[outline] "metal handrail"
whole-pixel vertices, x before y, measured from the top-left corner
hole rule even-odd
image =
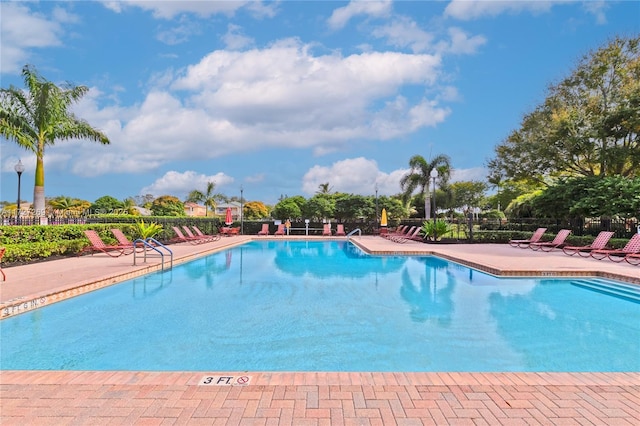
[[[353,235],[357,232],[360,237],[362,234],[362,232],[360,228],[356,228],[348,233],[346,237],[349,239],[349,237]]]
[[[170,249],[160,242],[153,238],[150,237],[145,240],[137,239],[133,242],[134,246],[134,260],[133,265],[136,265],[137,256],[137,252],[135,249],[138,243],[141,243],[143,246],[144,258],[143,262],[147,263],[146,262],[147,256],[147,248],[156,252],[160,255],[161,259],[161,265],[163,273],[164,271],[164,253],[159,249],[162,248],[167,251],[170,256],[170,270],[173,266],[173,253]]]

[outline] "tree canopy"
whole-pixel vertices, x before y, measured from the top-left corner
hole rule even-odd
[[[90,90],[85,86],[77,86],[67,83],[60,87],[39,75],[33,67],[26,65],[22,71],[26,91],[13,87],[0,89],[0,135],[6,139],[14,141],[20,146],[36,155],[36,162],[34,192],[34,209],[39,216],[44,216],[45,207],[44,184],[44,161],[45,147],[54,145],[57,140],[86,139],[104,144],[111,143],[106,135],[90,126],[87,122],[76,117],[69,109],[72,104],[80,100]]]
[[[631,38],[617,38],[581,59],[571,74],[558,83],[550,86],[546,100],[531,112],[525,115],[519,129],[515,130],[495,148],[495,157],[488,162],[492,183],[508,180],[522,180],[547,185],[551,183],[548,177],[569,176],[615,176],[640,177],[640,36]]]

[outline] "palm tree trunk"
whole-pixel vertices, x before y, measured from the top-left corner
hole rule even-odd
[[[425,193],[425,220],[430,220],[431,218],[431,201],[430,192],[427,190]]]
[[[34,194],[33,203],[34,212],[36,217],[45,217],[45,207],[44,184],[44,167],[42,150],[36,154],[37,160],[35,174]]]

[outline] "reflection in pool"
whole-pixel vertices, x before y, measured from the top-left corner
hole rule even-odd
[[[153,274],[1,321],[2,345],[0,360],[3,369],[264,371],[638,371],[640,367],[640,305],[631,300],[620,299],[572,285],[572,280],[524,279],[502,280],[436,257],[394,256],[369,256],[345,241],[257,241],[175,267],[172,271]]]

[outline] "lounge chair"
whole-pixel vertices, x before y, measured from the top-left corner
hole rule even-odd
[[[203,239],[211,241],[216,241],[220,239],[220,234],[216,234],[212,235],[203,233],[196,225],[191,225],[194,230],[197,236]]]
[[[578,246],[567,246],[563,247],[563,252],[568,255],[578,254],[583,257],[589,257],[591,251],[596,250],[604,249],[615,232],[610,231],[601,231],[590,245]]]
[[[525,240],[522,239],[518,240],[510,240],[509,243],[512,247],[526,248],[532,243],[536,242],[540,242],[540,241],[547,229],[548,228],[538,228],[529,239]]]
[[[547,252],[549,252],[557,248],[561,248],[565,245],[565,241],[571,232],[572,231],[567,229],[563,229],[558,232],[555,238],[551,241],[545,242],[534,242],[529,244],[529,247],[535,251],[540,250]]]
[[[336,228],[335,236],[346,236],[346,234],[344,228],[344,224],[337,224],[337,230]]]
[[[133,246],[111,245],[106,245],[95,230],[83,230],[84,233],[91,243],[82,249],[78,254],[78,257],[85,252],[89,252],[93,255],[94,252],[101,252],[113,257],[117,257],[128,254],[133,253]]]
[[[407,235],[413,233],[416,227],[417,226],[412,226],[410,229],[408,226],[404,226],[400,228],[399,228],[395,231],[380,234],[380,236],[384,238],[391,239],[395,237],[399,237]]]
[[[6,280],[6,276],[4,272],[1,267],[1,262],[4,255],[6,251],[6,248],[2,247],[1,249],[0,247],[0,273],[2,274],[3,280],[4,281]]]
[[[322,236],[331,236],[332,234],[331,228],[331,224],[324,224],[323,229]]]
[[[261,229],[258,233],[258,235],[269,235],[269,225],[268,223],[264,223],[263,225],[262,223],[262,227]]]
[[[632,254],[636,254],[640,253],[640,234],[634,234],[633,236],[622,249],[605,249],[595,250],[591,251],[590,256],[595,259],[600,260],[607,258],[615,262],[620,262],[624,260],[627,255]]]
[[[284,224],[280,224],[274,234],[274,236],[278,236],[279,235],[284,236],[285,234],[285,228]]]
[[[222,227],[219,232],[221,235],[228,236],[239,235],[240,228],[238,227]]]
[[[182,227],[186,234],[186,237],[191,239],[193,237],[194,241],[198,240],[203,243],[214,241],[214,237],[212,236],[200,235],[196,235],[192,232],[190,228],[185,225],[182,226]]]
[[[172,228],[174,231],[176,235],[177,236],[173,238],[168,242],[173,243],[178,243],[187,242],[191,244],[199,244],[204,242],[201,238],[197,237],[191,237],[185,236],[182,232],[177,226],[173,226]]]
[[[630,253],[632,254],[627,254],[624,259],[631,265],[640,266],[640,253]]]
[[[412,240],[419,241],[424,240],[420,234],[422,228],[418,227],[412,227],[410,232],[404,235],[398,236],[390,235],[385,237],[397,243],[405,243]]]
[[[111,231],[112,233],[115,237],[118,242],[119,245],[123,247],[130,247],[133,251],[134,247],[134,244],[127,237],[123,232],[123,231],[118,228],[112,228]],[[142,248],[139,242],[138,248]]]

